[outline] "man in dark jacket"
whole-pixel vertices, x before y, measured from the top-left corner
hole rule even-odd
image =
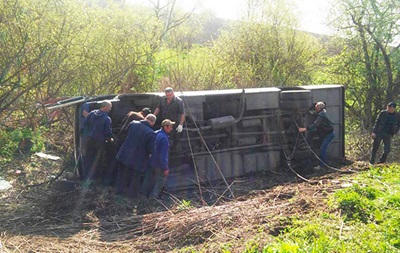
[[[140,187],[140,179],[146,168],[149,156],[153,150],[155,135],[152,127],[156,121],[156,116],[152,114],[148,114],[144,120],[138,121],[132,121],[129,126],[128,134],[126,139],[123,143],[116,157],[119,162],[118,171],[117,187],[116,194],[120,195],[127,193],[128,197],[133,198],[137,197]]]
[[[86,151],[83,158],[84,179],[93,180],[99,178],[102,174],[104,169],[103,166],[106,163],[103,160],[107,142],[112,142],[114,141],[112,133],[111,120],[108,114],[111,110],[112,106],[111,102],[107,101],[102,101],[100,108],[89,113],[86,119],[85,124],[87,128],[88,134],[87,132]]]
[[[378,162],[379,163],[385,163],[388,155],[391,150],[391,140],[393,136],[397,133],[400,127],[400,123],[399,114],[395,112],[396,108],[396,103],[392,102],[387,104],[387,109],[380,112],[373,128],[373,133],[372,131],[371,137],[374,141],[370,159],[370,164],[374,164],[376,155],[382,141],[383,141],[384,145],[384,151]]]
[[[299,132],[316,131],[320,138],[322,142],[320,149],[320,166],[323,167],[327,166],[327,150],[329,145],[335,136],[335,133],[333,128],[333,124],[328,117],[328,115],[325,109],[325,104],[322,102],[316,102],[315,109],[317,113],[317,118],[314,123],[310,125],[306,128],[299,128]]]
[[[173,130],[173,126],[175,123],[168,119],[162,121],[160,130],[156,131],[156,138],[149,164],[150,165],[146,172],[144,182],[142,187],[141,192],[147,196],[150,197],[158,198],[162,190],[166,183],[169,172],[168,160],[170,144],[169,141],[169,135]],[[152,188],[153,178],[155,180],[155,184]]]
[[[164,121],[162,120],[168,119],[174,122],[179,123],[173,127],[173,131],[171,131],[170,135],[171,147],[175,147],[179,139],[178,133],[179,135],[183,130],[183,125],[185,121],[184,107],[182,99],[177,96],[175,96],[174,91],[171,87],[165,88],[165,97],[161,98],[157,107],[154,113],[159,119],[159,121]]]

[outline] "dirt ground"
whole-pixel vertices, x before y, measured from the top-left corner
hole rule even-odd
[[[0,212],[0,252],[166,252],[184,250],[189,248],[214,253],[221,245],[229,243],[238,253],[245,248],[244,242],[253,237],[255,231],[263,230],[265,237],[261,240],[268,241],[271,235],[276,235],[290,223],[290,217],[298,217],[328,208],[324,201],[329,193],[343,187],[348,183],[342,176],[369,168],[365,162],[357,162],[351,165],[341,167],[339,171],[327,168],[317,171],[310,171],[296,175],[287,168],[279,172],[267,172],[233,180],[226,183],[216,182],[212,184],[168,193],[163,200],[151,200],[144,198],[134,200],[115,198],[114,188],[97,185],[86,187],[79,183],[66,190],[65,184],[60,191],[60,185],[55,180],[48,184],[29,187],[21,187],[28,184],[27,179],[14,182],[14,188],[1,193]],[[45,169],[41,174],[48,176]]]

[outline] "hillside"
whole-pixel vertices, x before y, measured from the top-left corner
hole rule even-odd
[[[365,163],[356,163],[351,166],[342,168],[346,173],[335,171],[319,171],[313,174],[305,175],[310,182],[305,182],[296,177],[292,172],[287,170],[280,173],[261,174],[229,182],[235,198],[230,197],[223,193],[227,189],[221,184],[202,188],[202,200],[198,189],[170,194],[162,201],[142,199],[131,201],[121,201],[114,198],[113,189],[99,186],[87,189],[79,185],[73,191],[65,192],[57,190],[54,183],[26,188],[17,185],[19,180],[14,181],[15,188],[7,192],[3,192],[0,206],[1,246],[2,252],[155,252],[184,251],[220,252],[226,246],[233,252],[243,252],[256,234],[258,241],[265,244],[291,224],[293,218],[301,218],[320,211],[329,212],[326,202],[328,196],[337,190],[348,186],[349,179],[344,177],[369,168]]]

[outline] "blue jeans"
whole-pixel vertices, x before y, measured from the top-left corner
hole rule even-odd
[[[320,161],[320,166],[326,166],[327,160],[327,150],[329,145],[334,138],[335,136],[335,132],[331,132],[333,133],[328,134],[323,140],[322,144],[320,148],[320,157],[322,161]]]

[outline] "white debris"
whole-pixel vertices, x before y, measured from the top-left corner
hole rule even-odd
[[[1,178],[0,179],[0,191],[6,190],[12,187],[12,185],[8,182],[5,180]]]
[[[42,158],[57,161],[55,160],[60,160],[61,158],[57,156],[47,154],[41,152],[34,154]]]

